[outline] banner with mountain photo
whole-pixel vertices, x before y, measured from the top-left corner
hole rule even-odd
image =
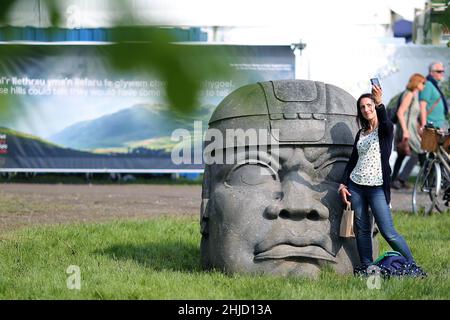
[[[154,71],[137,68],[132,72],[118,68],[108,59],[115,45],[5,45],[0,45],[0,171],[38,171],[91,172],[95,171],[166,172],[184,170],[202,170],[203,163],[194,163],[194,153],[201,153],[201,141],[209,119],[216,106],[229,93],[244,85],[261,81],[284,79],[293,79],[295,75],[295,58],[290,46],[197,45],[207,50],[207,55],[216,55],[225,61],[232,73],[218,74],[202,82],[198,106],[192,114],[182,114],[169,107],[165,93],[166,83]],[[172,134],[177,129],[186,129],[192,136],[188,149],[192,154],[192,160],[177,164],[172,161],[171,154],[173,147],[182,142],[171,140]],[[205,62],[201,58],[185,56],[193,69]],[[139,50],[139,44],[134,44],[133,50]]]

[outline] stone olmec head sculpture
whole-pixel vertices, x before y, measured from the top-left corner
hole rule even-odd
[[[226,272],[263,273],[286,275],[316,276],[324,265],[329,265],[339,273],[351,272],[359,260],[355,240],[339,238],[339,226],[342,213],[342,203],[337,192],[339,181],[351,153],[354,137],[358,129],[356,118],[356,101],[350,94],[335,86],[318,82],[302,80],[285,80],[256,83],[242,87],[229,94],[218,106],[211,117],[205,140],[205,170],[202,193],[201,220],[201,256],[203,268],[216,268]]]

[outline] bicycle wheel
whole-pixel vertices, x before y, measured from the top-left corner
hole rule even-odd
[[[436,189],[436,194],[431,194],[436,198],[434,199],[435,207],[438,212],[442,213],[447,211],[448,209],[449,211],[448,200],[450,189],[450,181],[449,176],[447,172],[443,166],[439,164],[441,175],[440,173],[441,179],[440,187],[437,191]]]
[[[420,170],[418,175],[416,179],[413,191],[412,201],[413,213],[418,214],[429,215],[433,210],[435,206],[436,192],[440,190],[440,170],[439,166],[436,162],[431,160],[432,161],[426,161]],[[437,181],[439,179],[438,190],[436,190]]]

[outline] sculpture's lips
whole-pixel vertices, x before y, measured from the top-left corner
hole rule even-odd
[[[327,260],[332,262],[336,262],[336,258],[320,246],[312,245],[305,246],[299,247],[287,244],[280,244],[266,251],[259,253],[255,256],[255,260],[280,259],[291,257],[303,257]]]
[[[332,249],[333,248],[331,238],[322,231],[309,229],[310,230],[305,230],[286,228],[282,226],[277,226],[272,229],[265,237],[263,241],[259,243],[255,246],[255,260],[276,259],[280,259],[292,257],[303,257],[319,259],[336,262],[335,256]]]

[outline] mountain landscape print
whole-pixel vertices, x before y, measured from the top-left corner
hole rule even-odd
[[[168,149],[167,144],[174,144],[177,142],[171,142],[170,138],[173,131],[180,128],[192,131],[194,127],[194,121],[198,120],[202,121],[206,124],[214,108],[212,105],[205,105],[201,107],[194,113],[190,115],[180,115],[166,110],[161,106],[135,105],[135,106],[110,114],[92,120],[76,123],[49,137],[48,140],[59,145],[74,149],[98,153],[108,153],[108,150],[120,153],[124,153],[131,152],[133,148],[137,148],[142,147],[150,149]]]
[[[186,129],[193,133],[195,121],[203,120],[205,127],[214,108],[211,104],[200,107],[193,114],[185,115],[175,114],[171,111],[164,111],[163,106],[153,106],[140,104],[91,120],[76,123],[45,139],[40,137],[4,127],[0,127],[0,134],[5,136],[7,151],[2,156],[3,167],[40,168],[90,168],[94,165],[99,168],[122,168],[127,166],[135,168],[160,168],[175,167],[171,162],[171,152],[173,147],[180,142],[171,140],[172,132],[177,129]],[[183,141],[189,143],[194,141]]]
[[[211,115],[219,103],[232,91],[244,85],[261,81],[294,78],[295,59],[290,46],[206,46],[211,53],[228,61],[233,72],[227,75],[219,74],[203,82],[198,97],[198,108],[191,114],[181,114],[174,111],[165,96],[166,83],[152,70],[123,71],[112,68],[103,57],[110,54],[109,46],[61,46],[33,45],[19,54],[10,53],[0,60],[0,90],[4,97],[0,99],[0,171],[32,171],[36,169],[49,172],[81,170],[142,172],[181,171],[193,169],[201,171],[205,165],[201,163],[192,164],[202,151],[203,135],[206,131]],[[188,134],[173,141],[172,135],[176,129],[181,129]],[[174,156],[183,155],[183,163],[172,161],[172,152]],[[3,112],[2,105],[8,105],[7,112]],[[204,63],[200,58],[193,63]],[[5,52],[13,49],[5,47]],[[184,160],[190,156],[191,162]]]

